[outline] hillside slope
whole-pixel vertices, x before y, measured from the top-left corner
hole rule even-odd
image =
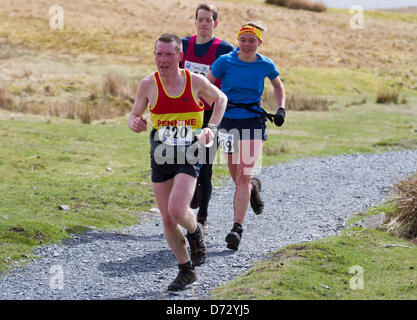
[[[95,94],[102,85],[103,79],[109,71],[117,72],[126,83],[130,96],[134,95],[136,84],[144,75],[154,70],[153,49],[155,40],[162,32],[172,32],[182,36],[192,34],[194,30],[194,11],[199,1],[158,0],[110,1],[53,1],[17,0],[6,2],[0,13],[0,85],[19,107],[14,107],[15,111],[55,110],[56,106],[72,99],[77,101]],[[272,58],[278,64],[287,92],[334,96],[376,95],[379,91],[393,88],[408,96],[417,96],[417,58],[414,53],[417,40],[417,15],[384,12],[378,13],[366,12],[364,30],[352,30],[349,24],[351,17],[347,10],[332,10],[322,13],[286,9],[258,1],[211,1],[218,7],[220,23],[215,34],[237,46],[236,33],[241,24],[250,20],[261,21],[267,28],[260,52]],[[49,8],[57,4],[64,8],[64,30],[51,30]]]

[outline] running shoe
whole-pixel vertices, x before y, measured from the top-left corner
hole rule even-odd
[[[241,240],[241,235],[237,232],[232,231],[226,236],[225,240],[227,243],[227,248],[232,250],[237,251]]]
[[[261,185],[261,181],[257,178],[251,178],[251,184],[252,186],[250,199],[250,203],[254,213],[258,215],[262,213],[264,208],[264,203],[260,196]]]
[[[187,233],[187,237],[190,247],[191,257],[191,261],[194,266],[198,266],[204,263],[207,257],[207,251],[205,243],[204,238],[203,226],[199,223],[197,223],[197,228],[198,230],[193,234]]]
[[[179,272],[177,276],[174,281],[171,282],[168,287],[168,291],[176,291],[185,290],[187,286],[197,280],[196,271],[195,269],[190,269],[190,267],[188,266],[179,266]]]
[[[209,226],[207,220],[205,218],[201,218],[197,217],[197,221],[202,225],[204,236],[209,235]]]

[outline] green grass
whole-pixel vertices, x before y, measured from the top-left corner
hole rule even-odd
[[[275,148],[276,152],[269,152],[269,156],[263,155],[263,165],[270,165],[277,162],[312,156],[330,156],[347,153],[376,153],[392,150],[417,147],[417,133],[413,131],[417,126],[417,117],[408,111],[414,108],[403,105],[388,106],[369,103],[361,106],[343,107],[336,103],[336,110],[327,112],[291,112],[291,107],[288,108],[285,125],[279,129],[268,122],[268,140],[265,144],[265,148]],[[280,152],[281,147],[285,152]]]
[[[396,207],[394,203],[392,201],[388,201],[378,206],[370,208],[362,212],[352,214],[350,218],[346,221],[346,226],[350,226],[357,222],[361,220],[369,217],[383,212],[384,213],[391,218],[397,215],[396,211]]]
[[[297,300],[333,300],[368,299],[373,300],[388,299],[415,299],[415,293],[417,289],[417,247],[414,245],[380,231],[356,228],[349,231],[345,231],[339,236],[331,237],[308,243],[302,243],[288,246],[275,252],[269,259],[258,263],[245,274],[214,290],[212,299],[234,299]],[[357,286],[353,277],[362,277],[351,270],[359,266],[363,272],[363,290]]]
[[[245,274],[227,283],[213,291],[212,299],[234,299],[289,300],[391,300],[414,300],[417,287],[417,245],[380,230],[363,229],[358,227],[351,227],[354,223],[364,218],[384,212],[391,217],[396,215],[395,206],[390,200],[376,207],[354,214],[346,223],[347,227],[340,235],[321,239],[313,242],[290,245],[280,249],[271,254],[270,258],[256,264]],[[354,280],[360,278],[363,284],[362,288],[358,287],[358,282]],[[359,275],[355,269],[363,272]]]

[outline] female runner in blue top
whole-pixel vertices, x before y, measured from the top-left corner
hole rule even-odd
[[[262,151],[263,141],[267,140],[266,127],[266,118],[259,106],[264,89],[264,81],[267,76],[273,87],[278,110],[274,119],[275,124],[279,126],[283,124],[285,116],[285,91],[279,76],[279,72],[272,60],[256,52],[262,43],[261,31],[265,29],[254,23],[248,23],[241,27],[238,34],[238,41],[239,45],[236,50],[219,57],[212,66],[207,78],[213,83],[220,77],[222,85],[221,90],[228,96],[228,105],[222,121],[219,127],[218,136],[219,146],[227,155],[229,172],[236,186],[234,201],[234,224],[232,230],[226,237],[227,247],[233,250],[237,250],[242,236],[243,229],[242,225],[250,202],[252,208],[256,214],[260,214],[263,210],[264,205],[259,193],[261,187],[259,179],[251,177],[252,171],[257,160]]]

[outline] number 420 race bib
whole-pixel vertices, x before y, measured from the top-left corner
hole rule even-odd
[[[192,143],[193,135],[192,126],[172,127],[164,126],[157,130],[157,133],[160,141],[166,144],[171,146],[184,145],[189,145]]]

